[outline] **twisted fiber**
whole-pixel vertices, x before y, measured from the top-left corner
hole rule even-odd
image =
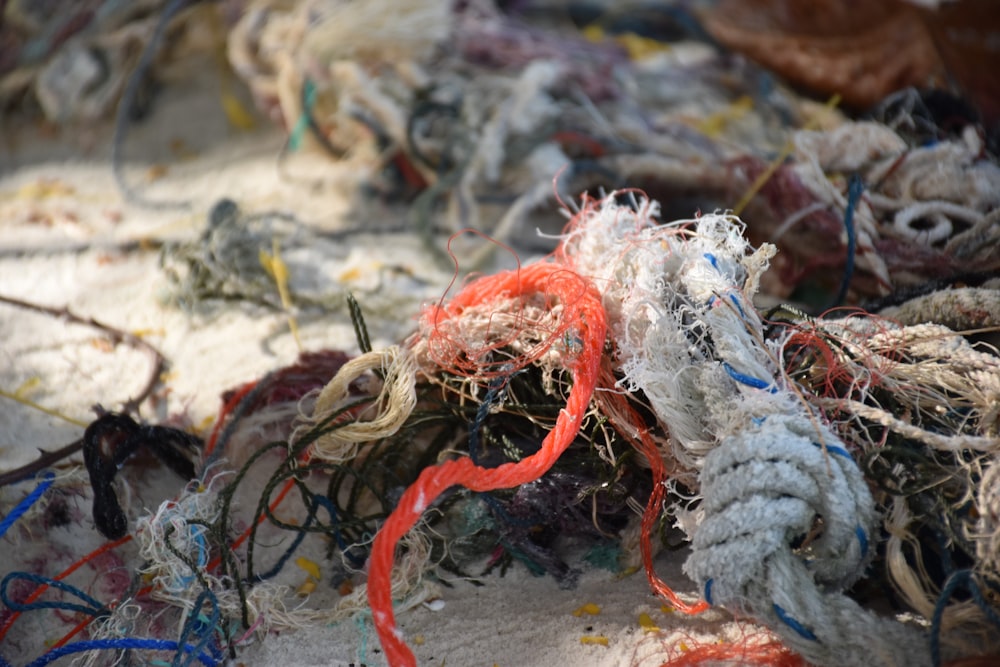
[[[499,373],[508,374],[526,366],[543,354],[559,337],[583,316],[583,305],[588,294],[593,297],[602,325],[606,320],[599,298],[593,286],[571,270],[558,264],[536,263],[529,266],[484,277],[468,284],[446,305],[439,304],[428,309],[423,318],[430,325],[432,332],[427,341],[430,353],[435,363],[443,369],[459,375],[493,376]],[[563,311],[558,328],[540,345],[517,359],[505,359],[502,364],[492,363],[487,359],[490,353],[508,346],[519,334],[516,326],[507,337],[483,342],[481,346],[471,349],[463,345],[463,341],[449,339],[449,333],[443,325],[450,319],[460,317],[466,309],[522,296],[539,293],[555,297],[547,306],[551,308],[557,300]],[[462,359],[460,353],[464,353],[470,358]]]
[[[928,644],[920,633],[893,620],[876,616],[841,592],[861,576],[872,555],[868,536],[875,534],[878,519],[864,479],[848,452],[839,446],[836,436],[825,426],[815,431],[806,416],[777,414],[727,438],[706,457],[701,477],[706,517],[692,540],[692,553],[684,567],[686,574],[704,584],[709,601],[762,619],[809,662],[821,665],[927,665]],[[817,516],[822,520],[823,531],[815,541],[795,544],[814,529]]]
[[[566,363],[573,376],[573,387],[554,427],[544,439],[539,452],[524,459],[489,469],[478,467],[468,458],[453,460],[423,470],[417,479],[404,493],[399,504],[376,535],[370,559],[368,595],[377,632],[390,665],[416,666],[416,658],[396,629],[391,596],[391,576],[396,543],[412,528],[426,508],[447,488],[459,484],[473,491],[487,491],[515,486],[533,481],[550,469],[576,436],[596,387],[606,333],[606,325],[600,295],[589,282],[557,264],[539,263],[515,272],[507,272],[479,279],[463,289],[447,307],[438,307],[432,315],[436,325],[444,318],[458,316],[464,307],[485,303],[504,297],[517,297],[537,292],[553,296],[565,310],[563,322],[577,326],[584,350]],[[553,335],[545,344],[549,347],[558,337]]]

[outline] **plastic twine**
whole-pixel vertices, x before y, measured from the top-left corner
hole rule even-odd
[[[37,487],[7,514],[0,522],[0,538],[2,538],[14,523],[32,507],[53,483],[56,476],[50,471],[44,475],[42,480]]]
[[[486,304],[497,298],[519,298],[539,292],[556,298],[564,309],[564,321],[574,323],[583,351],[565,362],[572,375],[573,386],[555,425],[542,442],[540,451],[519,461],[488,469],[477,466],[469,457],[453,460],[423,470],[417,479],[404,493],[398,505],[377,534],[371,552],[368,588],[368,597],[376,629],[389,665],[416,666],[416,658],[397,630],[392,606],[391,579],[396,544],[417,522],[425,509],[445,490],[457,484],[479,492],[512,487],[536,480],[550,468],[576,437],[597,384],[606,332],[606,320],[600,296],[593,285],[576,274],[557,264],[539,263],[522,269],[484,277],[466,286],[447,307],[432,312],[436,325],[445,319],[457,316],[468,306]]]

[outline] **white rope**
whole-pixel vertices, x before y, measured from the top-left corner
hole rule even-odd
[[[763,343],[762,325],[751,300],[774,249],[767,245],[753,252],[743,237],[743,224],[733,216],[707,214],[695,220],[657,225],[657,204],[641,200],[633,209],[615,205],[613,195],[599,205],[587,207],[567,234],[564,246],[580,272],[591,276],[602,291],[612,337],[618,343],[618,363],[628,390],[643,392],[662,424],[669,429],[677,460],[700,470],[703,520],[694,528],[693,549],[684,570],[703,587],[710,602],[753,616],[767,624],[807,660],[818,665],[929,665],[928,643],[917,631],[864,609],[843,593],[862,574],[874,551],[870,544],[878,525],[874,503],[859,468],[836,435],[781,381],[773,350]]]

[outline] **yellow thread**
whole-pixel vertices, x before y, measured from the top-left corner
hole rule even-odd
[[[601,609],[597,604],[591,603],[586,603],[571,613],[576,617],[580,617],[584,614],[592,615],[596,615],[600,613]]]
[[[43,406],[20,395],[16,392],[12,393],[0,388],[0,396],[5,397],[26,406],[37,410],[51,416],[81,427],[86,428],[89,424],[86,422],[69,417],[53,409]]]
[[[303,349],[299,336],[297,322],[292,313],[292,300],[288,285],[289,275],[287,266],[280,256],[280,249],[278,239],[272,238],[272,255],[263,250],[259,251],[259,261],[267,273],[276,283],[282,305],[285,310],[291,332],[299,350]]]
[[[41,385],[41,378],[37,376],[33,376],[20,385],[14,390],[13,394],[19,398],[25,398],[37,388]]]
[[[746,115],[753,107],[753,99],[747,95],[743,95],[723,109],[707,116],[696,124],[696,129],[710,138],[717,138],[729,123],[738,120]]]
[[[794,149],[794,144],[793,140],[788,140],[778,155],[757,178],[733,209],[733,214],[739,216],[744,209],[766,183],[770,180]],[[828,109],[833,109],[840,103],[840,94],[834,94],[824,106]],[[819,121],[817,114],[802,129],[813,129]]]
[[[621,572],[615,576],[615,579],[618,580],[624,579],[637,573],[641,569],[641,566],[631,566],[626,568]]]
[[[20,187],[14,197],[19,199],[42,200],[51,198],[72,196],[76,194],[75,188],[71,185],[62,181],[55,179],[40,179],[34,182],[26,184]]]
[[[630,60],[636,61],[657,53],[671,51],[671,45],[655,39],[646,37],[630,32],[626,32],[618,34],[611,35],[610,38],[625,49]],[[609,36],[601,26],[596,24],[590,24],[583,29],[582,33],[585,39],[594,43],[600,43],[607,40]]]

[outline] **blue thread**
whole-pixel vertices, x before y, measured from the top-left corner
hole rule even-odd
[[[14,523],[31,508],[54,482],[55,476],[54,472],[48,471],[43,477],[43,479],[35,489],[11,510],[0,522],[0,537],[1,539]]]
[[[193,524],[188,524],[188,528],[189,534],[193,534],[193,539],[198,548],[197,566],[203,570],[207,563],[207,552],[208,548],[204,536],[206,529],[204,526]],[[191,575],[180,578],[180,583],[182,587],[186,588],[192,585],[195,580],[196,576],[193,572]]]
[[[765,417],[752,417],[751,419],[752,423],[756,426],[760,426],[765,422],[767,418]]]
[[[709,605],[713,605],[712,598],[712,590],[714,579],[710,578],[705,582],[704,591],[704,597],[706,601]]]
[[[832,303],[831,307],[839,306],[846,297],[854,271],[857,240],[854,222],[854,217],[856,208],[864,189],[864,185],[859,174],[853,173],[849,180],[847,201],[845,211],[844,222],[847,238],[847,253],[843,278],[837,294]]]
[[[95,650],[110,650],[115,649],[132,650],[136,649],[166,651],[192,651],[194,647],[187,645],[182,645],[176,641],[140,638],[116,638],[112,639],[100,639],[75,642],[52,650],[30,663],[25,667],[42,667],[66,655]],[[207,667],[216,667],[221,661],[203,652],[197,655],[197,659]],[[0,662],[0,666],[9,667],[8,663]]]
[[[719,270],[718,262],[716,257],[710,253],[704,253],[703,255],[711,264],[716,270]]]
[[[333,526],[334,538],[337,545],[354,566],[359,568],[364,565],[364,560],[351,553],[349,547],[343,537],[339,529],[339,520],[335,505],[328,497],[317,494],[313,496],[314,503],[326,509],[330,517]]]
[[[865,558],[869,548],[869,544],[867,536],[860,524],[855,528],[856,535],[860,544],[861,552],[861,559]]]
[[[743,309],[736,294],[730,293],[729,297],[736,307],[741,317],[744,318],[746,317]]]
[[[0,583],[0,601],[11,610],[21,612],[42,609],[56,609],[68,611],[79,612],[93,616],[99,616],[107,613],[106,607],[101,603],[81,590],[62,581],[43,576],[25,572],[10,572]],[[28,581],[60,590],[74,596],[90,605],[86,606],[69,602],[55,601],[37,601],[25,604],[11,600],[8,596],[8,588],[11,582],[18,579]]]
[[[953,572],[946,581],[935,605],[931,621],[931,631],[930,644],[932,663],[935,667],[941,666],[940,639],[941,623],[945,609],[949,600],[961,586],[968,591],[972,600],[979,608],[991,623],[1000,628],[1000,615],[985,598],[971,570],[965,569]]]
[[[826,445],[814,442],[812,444],[821,450],[825,450],[833,454],[847,459],[853,461],[853,457],[851,455],[845,448],[834,445]]]
[[[723,367],[732,379],[742,384],[758,389],[767,390],[771,393],[776,393],[777,389],[772,382],[768,382],[748,375],[743,374],[735,370],[731,365],[726,362],[722,362]]]
[[[785,610],[774,602],[773,608],[779,619],[791,628],[798,634],[804,638],[816,642],[817,638],[815,634],[796,620],[787,614]]]
[[[197,598],[190,614],[186,620],[177,644],[184,647],[187,657],[183,661],[184,652],[178,650],[172,662],[170,667],[187,667],[207,648],[214,654],[218,649],[210,645],[214,630],[219,622],[220,614],[216,596],[209,590],[205,590]],[[210,604],[211,614],[208,618],[203,618],[201,609],[206,602]],[[190,639],[199,641],[190,648],[186,641]],[[221,658],[221,653],[212,657]]]
[[[320,506],[326,509],[331,519],[331,524],[334,528],[334,538],[339,548],[356,567],[361,567],[365,561],[350,552],[347,544],[339,530],[339,521],[335,506],[330,499],[319,494],[314,494],[306,520],[285,552],[271,568],[265,572],[256,574],[252,578],[252,582],[260,582],[274,577],[281,571],[304,540],[309,529],[317,518],[317,511]]]
[[[307,534],[308,530],[316,519],[317,510],[320,504],[318,500],[320,496],[317,494],[313,496],[313,501],[310,505],[309,512],[301,530],[298,530],[294,539],[285,552],[270,569],[263,573],[255,574],[250,581],[254,583],[263,581],[274,577],[281,571],[304,540]]]

